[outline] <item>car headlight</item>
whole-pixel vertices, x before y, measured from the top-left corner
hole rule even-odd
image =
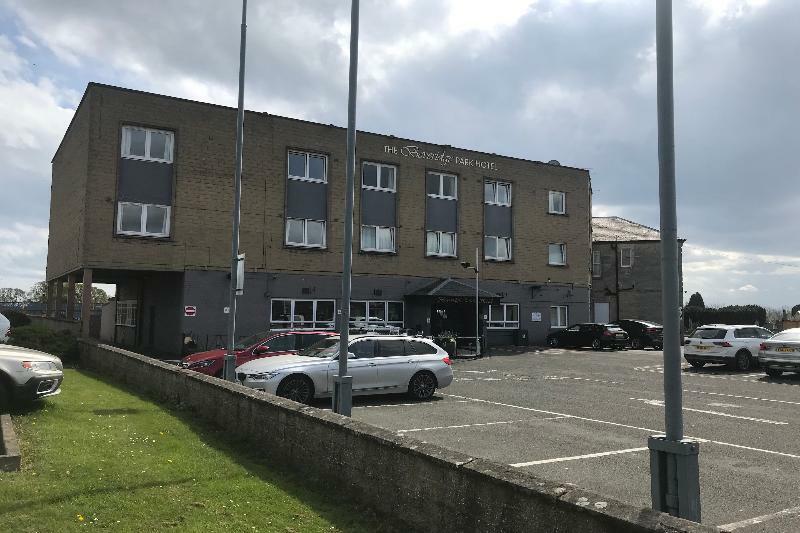
[[[22,361],[22,367],[26,369],[30,370],[34,372],[48,372],[58,370],[57,364],[47,361]]]
[[[279,375],[279,372],[261,372],[263,373],[249,374],[245,375],[248,379],[261,380],[268,380],[273,378]]]

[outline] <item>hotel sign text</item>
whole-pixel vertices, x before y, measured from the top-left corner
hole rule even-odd
[[[428,160],[438,162],[445,166],[452,163],[458,165],[470,167],[474,167],[486,170],[499,170],[496,163],[484,160],[468,158],[460,156],[447,154],[445,151],[426,151],[414,145],[410,145],[399,147],[396,146],[384,145],[384,153],[418,159]]]

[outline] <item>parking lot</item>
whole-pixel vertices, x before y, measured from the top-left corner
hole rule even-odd
[[[650,506],[649,455],[646,436],[663,432],[663,378],[660,351],[545,350],[453,362],[455,383],[437,392],[433,402],[414,403],[399,395],[354,399],[353,418],[478,457],[491,459],[554,481],[567,482],[635,505]],[[685,434],[701,440],[700,465],[703,522],[742,532],[795,532],[800,530],[800,435],[797,418],[800,407],[800,375],[789,374],[779,379],[768,378],[761,372],[739,373],[713,364],[697,371],[684,364],[683,374]]]

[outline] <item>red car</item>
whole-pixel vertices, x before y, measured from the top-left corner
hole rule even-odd
[[[259,333],[242,340],[235,345],[237,367],[254,359],[283,355],[294,355],[299,351],[314,344],[322,339],[336,334],[335,332],[317,331],[289,331],[285,332]],[[185,356],[179,366],[212,376],[221,377],[226,349],[216,349]]]

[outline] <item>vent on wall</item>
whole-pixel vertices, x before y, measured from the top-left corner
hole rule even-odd
[[[313,293],[314,291],[315,293],[314,288],[310,287],[305,287],[301,289],[301,293],[304,295],[309,295]]]
[[[381,296],[382,294],[382,290],[380,289],[374,289],[373,291],[373,295],[376,296]]]

